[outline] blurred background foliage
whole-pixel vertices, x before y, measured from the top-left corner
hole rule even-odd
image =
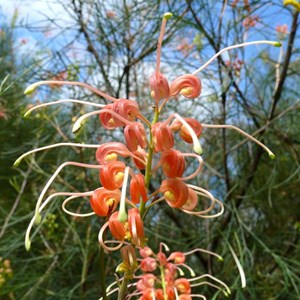
[[[208,272],[225,281],[233,290],[232,299],[291,299],[300,299],[300,259],[299,238],[300,228],[299,171],[300,167],[299,86],[299,13],[291,6],[284,7],[281,1],[249,1],[249,7],[246,1],[177,1],[138,0],[107,1],[59,0],[54,1],[26,1],[26,5],[39,2],[48,8],[40,11],[40,21],[32,20],[30,14],[22,15],[22,6],[16,9],[13,16],[5,17],[3,11],[8,2],[1,0],[0,33],[0,140],[1,144],[0,245],[0,299],[97,299],[102,295],[100,266],[105,266],[106,285],[115,280],[114,271],[120,261],[118,253],[105,254],[104,261],[100,261],[97,234],[104,220],[96,217],[81,219],[65,216],[60,207],[62,199],[58,198],[47,210],[41,225],[36,228],[30,253],[24,250],[24,237],[26,228],[33,214],[36,200],[42,188],[57,166],[66,161],[96,163],[94,151],[88,149],[58,148],[30,156],[17,168],[11,167],[16,158],[32,148],[65,141],[93,143],[122,139],[122,131],[107,131],[100,127],[97,118],[91,118],[77,136],[70,133],[74,119],[90,109],[79,105],[54,106],[32,112],[29,119],[23,119],[24,112],[34,104],[53,100],[71,98],[105,103],[102,98],[75,87],[41,87],[32,97],[25,97],[22,92],[28,84],[35,81],[52,79],[84,81],[114,96],[137,100],[142,111],[149,117],[152,111],[148,80],[155,67],[155,53],[162,14],[170,10],[175,16],[169,21],[163,45],[162,70],[169,80],[196,69],[215,53],[226,46],[258,39],[282,40],[283,49],[258,46],[237,49],[225,54],[200,73],[204,91],[199,99],[191,100],[178,99],[168,104],[168,111],[178,111],[188,118],[191,114],[203,123],[232,124],[252,134],[271,148],[277,156],[273,162],[261,149],[232,130],[205,129],[201,138],[205,168],[194,182],[215,194],[227,206],[223,216],[212,220],[192,218],[161,204],[151,210],[145,221],[150,245],[154,250],[162,240],[174,251],[183,251],[198,247],[213,250],[224,257],[224,263],[218,263],[206,255],[194,255],[189,262],[199,275]],[[59,191],[87,191],[99,187],[97,171],[69,167],[64,169],[51,186],[48,194]],[[242,290],[235,262],[229,250],[230,244],[243,264],[248,286]],[[200,291],[210,299],[224,299],[223,295],[210,288],[201,287]],[[78,202],[74,210],[91,211],[87,199]],[[159,178],[154,178],[153,189],[157,184]]]

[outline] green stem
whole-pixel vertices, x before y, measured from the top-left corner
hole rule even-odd
[[[128,282],[127,274],[125,272],[124,277],[124,278],[121,285],[118,296],[117,300],[124,300],[126,295]]]
[[[160,267],[161,277],[161,282],[164,294],[164,300],[167,300],[168,299],[167,294],[165,280],[164,268],[162,266]]]
[[[153,141],[152,128],[150,128],[149,141],[149,149],[146,167],[145,174],[145,185],[148,190],[150,184],[152,173],[151,174],[152,165],[152,161],[154,149]],[[145,211],[145,203],[142,199],[140,203],[140,209],[139,207],[141,217],[143,218]],[[152,124],[153,126],[156,122],[157,123],[159,115],[159,111],[157,107],[155,110],[154,117]]]

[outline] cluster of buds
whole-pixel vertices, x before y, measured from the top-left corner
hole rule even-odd
[[[251,12],[251,8],[249,2],[249,0],[244,0],[244,4],[243,9],[247,10],[248,14],[249,13]],[[234,0],[231,5],[233,8],[236,8],[238,3],[239,3],[239,0]]]
[[[139,248],[139,253],[142,258],[136,258],[134,250],[131,245],[126,246],[125,256],[123,251],[122,255],[124,259],[123,263],[116,270],[130,275],[131,284],[130,282],[127,287],[131,292],[125,297],[128,299],[135,298],[141,300],[150,300],[154,299],[161,300],[173,300],[177,299],[182,300],[190,300],[195,297],[199,298],[206,299],[204,295],[192,293],[192,289],[198,286],[207,285],[215,288],[223,292],[226,297],[231,294],[230,288],[223,282],[210,274],[205,274],[197,276],[193,269],[186,263],[186,257],[197,252],[202,252],[216,257],[219,261],[223,261],[222,257],[213,252],[198,248],[188,252],[173,252],[167,255],[166,253],[170,251],[167,245],[160,243],[159,251],[156,255],[150,247]],[[112,288],[119,283],[115,282],[106,289],[107,296],[118,291],[118,288]],[[123,277],[120,281],[124,280]]]
[[[0,256],[0,289],[2,288],[7,281],[11,278],[13,274],[10,263],[10,260],[8,259],[3,260],[2,256],[1,258]]]
[[[248,30],[253,27],[254,27],[260,22],[260,18],[258,16],[254,15],[255,16],[249,16],[244,19],[242,24],[245,29]]]
[[[240,77],[240,73],[242,68],[244,64],[244,63],[241,59],[240,60],[237,56],[233,62],[232,62],[228,60],[225,62],[226,66],[231,68],[233,69],[236,76],[239,77]]]
[[[275,29],[277,33],[277,37],[278,35],[279,40],[283,40],[286,36],[288,32],[288,26],[287,24],[283,24],[281,25],[277,25],[275,28]]]
[[[64,103],[74,103],[92,106],[98,109],[78,117],[73,127],[73,132],[77,132],[83,125],[85,120],[92,116],[97,115],[102,126],[108,130],[121,128],[124,134],[124,142],[108,142],[101,145],[69,143],[60,143],[32,150],[24,154],[15,161],[16,167],[25,156],[40,151],[63,146],[90,148],[96,149],[96,164],[90,164],[68,161],[58,167],[43,189],[37,201],[34,215],[27,229],[25,241],[25,246],[28,251],[31,245],[30,235],[33,225],[41,223],[41,213],[51,200],[59,196],[67,196],[62,205],[62,209],[68,214],[77,217],[87,217],[95,215],[105,218],[106,221],[99,231],[99,241],[104,250],[111,251],[121,249],[123,263],[119,266],[119,270],[125,270],[125,276],[131,276],[137,267],[132,249],[142,248],[141,253],[147,252],[150,248],[144,248],[147,242],[144,227],[144,219],[149,209],[157,203],[164,201],[171,207],[191,215],[202,218],[215,218],[223,213],[223,204],[204,188],[187,183],[199,174],[203,168],[202,151],[199,139],[204,128],[227,128],[235,130],[264,148],[272,159],[276,156],[264,145],[253,137],[235,126],[229,125],[222,125],[202,124],[196,119],[182,116],[176,113],[165,116],[164,111],[165,106],[171,99],[180,95],[186,98],[198,98],[202,90],[202,83],[196,75],[226,50],[256,44],[270,44],[278,47],[281,43],[269,41],[250,42],[225,48],[220,51],[201,67],[192,73],[180,76],[170,83],[160,71],[160,60],[162,43],[167,20],[171,17],[171,13],[166,13],[163,18],[161,29],[158,41],[156,68],[154,73],[150,78],[151,96],[154,100],[153,113],[153,120],[148,120],[142,113],[137,102],[129,99],[117,99],[85,83],[80,82],[51,80],[38,82],[31,85],[26,89],[25,93],[30,94],[40,85],[56,86],[65,85],[79,86],[85,88],[109,101],[106,105],[72,99],[64,99],[53,102],[40,104],[31,108],[26,112],[25,117],[36,109],[52,105]],[[180,270],[180,266],[184,266],[184,259],[187,254],[172,254],[166,259],[161,249],[158,254],[145,254],[138,267],[146,274],[155,266],[154,272],[158,268],[165,274],[169,273],[168,279],[159,279],[162,283],[163,294],[170,293],[174,295],[179,294],[179,299],[191,299],[190,286],[191,279],[177,278],[175,270]],[[67,191],[55,193],[44,199],[48,189],[59,173],[65,166],[72,166],[99,170],[99,181],[100,187],[92,191],[77,193]],[[79,197],[89,197],[92,211],[88,213],[71,212],[67,207],[67,203]],[[176,134],[187,146],[192,145],[194,152],[184,152],[175,147]],[[195,159],[198,165],[191,174],[186,174],[186,159]],[[158,172],[163,176],[158,189],[154,190],[151,184],[152,176]],[[149,299],[160,299],[160,291],[152,288],[148,291],[158,295]],[[105,240],[105,230],[109,230],[111,235],[116,240]],[[146,295],[142,295],[142,299],[148,299]],[[209,204],[201,205],[204,200]],[[174,286],[172,291],[167,286]],[[181,255],[182,262],[178,261]]]

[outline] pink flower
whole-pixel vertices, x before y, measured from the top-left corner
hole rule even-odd
[[[187,74],[177,77],[170,85],[170,96],[172,97],[178,95],[180,92],[184,97],[189,98],[196,98],[200,96],[202,90],[202,86],[201,82],[199,78],[192,74]]]
[[[182,139],[186,142],[192,144],[193,142],[193,140],[190,133],[184,125],[179,120],[175,120],[170,126],[172,131],[179,131],[179,134]],[[191,118],[184,118],[184,119],[192,129],[195,133],[198,138],[199,138],[202,132],[202,127],[200,123],[200,122],[195,119]]]
[[[276,28],[276,32],[280,34],[286,35],[288,32],[288,26],[287,24],[283,24],[281,25],[277,25]]]
[[[109,18],[115,18],[116,16],[116,12],[112,10],[108,10],[107,12],[106,10],[106,16]]]
[[[157,263],[155,259],[150,257],[146,257],[148,258],[145,258],[141,261],[140,266],[141,270],[144,272],[153,272],[157,267]]]
[[[249,16],[244,19],[242,24],[247,30],[251,28],[251,27],[255,27],[260,20],[261,19],[257,16]]]
[[[142,123],[134,122],[132,122],[132,123],[125,126],[124,133],[124,135],[128,149],[133,152],[136,151],[140,146],[142,149],[146,148],[147,144],[147,140],[146,133],[145,129]]]
[[[160,72],[157,76],[157,74],[153,74],[150,78],[149,83],[150,81],[151,94],[152,98],[158,103],[160,100],[168,98],[170,95],[170,88],[167,80]]]
[[[170,149],[174,146],[174,139],[173,134],[169,126],[169,125],[166,124],[162,122],[156,122],[152,127],[152,133],[153,137],[154,149],[155,152],[159,152]]]

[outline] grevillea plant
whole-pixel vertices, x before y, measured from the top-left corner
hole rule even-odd
[[[151,120],[147,119],[139,107],[138,101],[127,99],[117,99],[85,83],[68,81],[42,81],[34,83],[26,89],[25,94],[31,94],[39,85],[71,85],[83,87],[104,98],[110,103],[105,105],[72,99],[64,99],[35,106],[25,113],[26,117],[35,109],[67,102],[93,106],[96,110],[83,115],[77,119],[73,127],[73,132],[78,131],[83,125],[83,121],[91,116],[98,115],[101,126],[110,131],[121,127],[125,139],[96,145],[92,144],[60,143],[32,150],[22,155],[14,164],[18,165],[25,156],[40,151],[62,146],[95,148],[97,164],[91,164],[68,161],[59,166],[40,193],[36,205],[35,212],[26,232],[25,246],[28,251],[31,246],[31,231],[34,225],[41,223],[41,213],[56,196],[66,196],[61,208],[68,214],[77,217],[89,217],[95,215],[103,217],[105,221],[99,232],[98,238],[102,249],[109,252],[120,250],[122,261],[115,271],[121,273],[120,279],[107,288],[105,296],[118,292],[118,299],[178,299],[185,300],[195,298],[207,299],[202,295],[193,293],[194,286],[208,285],[220,290],[226,295],[230,295],[230,288],[224,282],[209,274],[195,274],[194,269],[185,262],[186,257],[198,251],[206,253],[222,260],[218,254],[202,249],[195,249],[186,253],[180,252],[180,248],[170,253],[168,247],[162,242],[157,254],[148,243],[144,226],[148,211],[155,205],[163,201],[172,208],[194,217],[206,219],[219,217],[225,211],[222,201],[218,200],[206,189],[189,183],[190,180],[200,175],[203,167],[202,150],[199,140],[204,128],[226,128],[235,130],[260,146],[274,159],[274,154],[263,144],[247,133],[232,125],[201,124],[197,119],[171,112],[168,116],[167,103],[180,94],[186,98],[198,98],[202,90],[202,84],[198,74],[223,52],[235,48],[256,44],[268,44],[279,47],[281,43],[270,41],[259,41],[240,44],[225,48],[212,57],[209,61],[192,73],[180,76],[170,83],[160,71],[160,61],[162,44],[166,23],[172,14],[167,12],[163,17],[161,29],[158,41],[156,66],[154,74],[150,78],[150,93],[153,100],[153,114]],[[47,191],[61,170],[68,166],[95,169],[99,169],[99,189],[79,193],[64,191],[55,193],[46,198]],[[89,197],[91,213],[71,212],[67,207],[69,202],[79,197]],[[186,164],[186,158],[195,159],[195,170],[189,174]],[[245,286],[245,276],[237,257],[230,248],[239,269],[243,286]],[[155,191],[152,183],[155,173],[160,173],[162,180]],[[183,150],[176,143],[175,134],[182,140]],[[200,209],[204,201],[206,209]],[[105,239],[108,234],[113,239]],[[184,269],[188,271],[188,276],[184,273]]]

